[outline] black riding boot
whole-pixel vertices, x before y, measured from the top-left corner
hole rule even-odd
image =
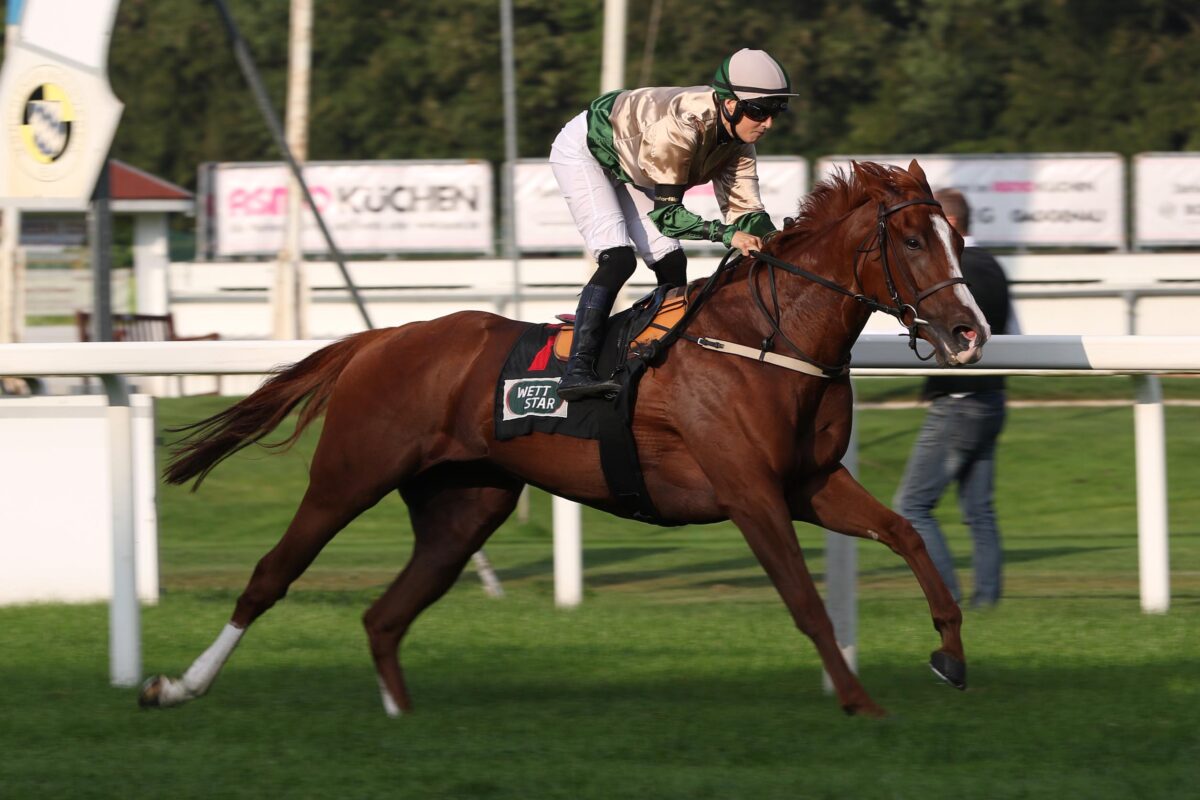
[[[687,257],[685,251],[681,248],[672,251],[651,266],[656,275],[658,286],[683,286],[687,284]]]
[[[591,397],[602,397],[612,395],[619,391],[620,385],[610,380],[600,380],[595,371],[596,360],[603,342],[608,317],[615,299],[615,293],[601,286],[589,283],[583,288],[576,314],[571,352],[565,374],[561,380],[558,389],[559,397],[569,402]]]

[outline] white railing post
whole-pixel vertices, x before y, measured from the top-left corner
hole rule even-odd
[[[825,603],[834,628],[836,639],[851,671],[857,673],[857,540],[853,537],[826,530],[826,570]],[[857,438],[857,406],[855,406],[847,452],[841,462],[851,474],[857,476],[858,443]],[[822,672],[822,687],[827,694],[833,692],[833,684],[827,672]]]
[[[112,511],[112,563],[113,581],[110,608],[110,684],[119,687],[135,687],[141,680],[140,623],[140,608],[137,594],[136,561],[137,552],[135,531],[132,435],[132,409],[124,379],[117,375],[102,375],[109,400],[107,414],[109,434]]]
[[[1138,552],[1141,608],[1145,613],[1165,613],[1170,605],[1167,498],[1164,409],[1160,379],[1154,375],[1138,375],[1136,404],[1134,409],[1137,488]]]
[[[579,504],[555,495],[552,500],[553,534],[553,558],[555,597],[556,605],[563,608],[577,607],[581,602],[583,592],[582,573],[582,555],[581,510]]]

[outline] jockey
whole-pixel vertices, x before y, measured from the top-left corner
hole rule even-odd
[[[596,377],[595,364],[616,294],[636,269],[635,251],[656,274],[660,286],[686,284],[686,258],[679,239],[716,241],[747,254],[762,247],[762,238],[775,230],[759,196],[755,144],[771,129],[774,117],[787,109],[788,98],[794,95],[787,72],[765,51],[743,49],[724,60],[709,86],[647,88],[609,92],[593,101],[587,110],[568,122],[554,141],[549,162],[576,224],[598,266],[580,294],[570,359],[557,393],[566,401],[615,393],[619,385]],[[725,222],[704,220],[681,205],[685,190],[711,181]]]

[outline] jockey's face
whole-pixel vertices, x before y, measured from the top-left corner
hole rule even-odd
[[[752,120],[749,115],[743,114],[735,126],[733,131],[742,142],[753,144],[766,135],[773,125],[773,116],[768,116],[760,121]],[[735,100],[728,99],[723,101],[730,114],[734,114],[737,104]],[[723,120],[727,126],[729,121]]]

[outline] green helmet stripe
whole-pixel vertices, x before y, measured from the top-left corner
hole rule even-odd
[[[732,57],[732,55],[725,58],[715,74],[712,85],[719,96],[732,99],[736,99],[736,94],[730,84],[729,73],[729,63]]]

